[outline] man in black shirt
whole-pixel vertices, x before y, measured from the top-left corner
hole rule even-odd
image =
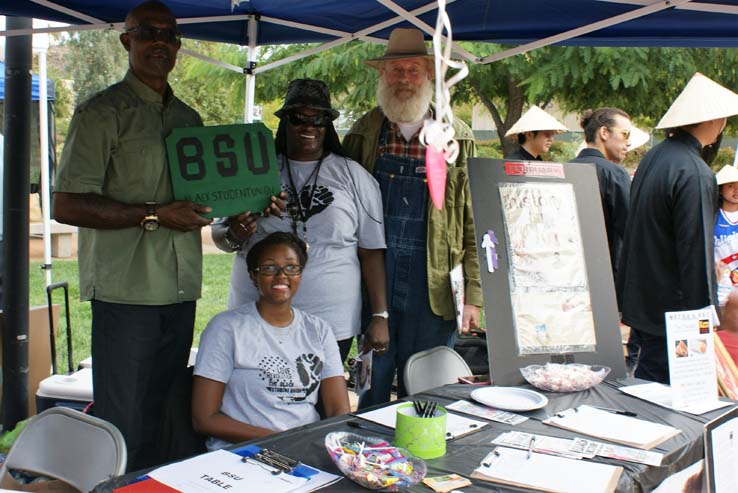
[[[717,210],[718,192],[714,174],[699,155],[703,147],[716,141],[726,124],[726,117],[738,114],[738,95],[697,72],[655,128],[667,129],[667,138],[645,155],[638,168],[631,188],[630,209],[618,271],[617,287],[622,306],[622,321],[636,331],[641,343],[641,349],[635,373],[636,377],[668,384],[669,378],[664,312],[699,309],[715,303],[715,268],[713,248],[713,229]]]
[[[631,122],[628,113],[616,108],[600,108],[586,111],[582,117],[581,122],[587,145],[572,162],[579,163],[592,163],[596,167],[608,242],[613,278],[617,277],[617,265],[621,250],[626,221],[628,216],[629,197],[631,181],[629,175],[619,163],[623,161],[628,150],[628,142],[631,130]]]

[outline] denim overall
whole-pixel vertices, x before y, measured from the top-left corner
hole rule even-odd
[[[363,408],[388,401],[396,369],[398,377],[398,398],[407,395],[402,377],[406,361],[413,353],[441,345],[451,345],[453,341],[455,321],[447,321],[431,312],[428,294],[427,259],[427,225],[428,195],[424,159],[415,159],[392,155],[384,152],[388,132],[392,131],[385,119],[379,142],[379,154],[375,163],[374,176],[381,188],[387,249],[386,256],[387,296],[389,320],[390,346],[385,354],[373,357],[372,380],[371,388],[361,397],[359,407]]]

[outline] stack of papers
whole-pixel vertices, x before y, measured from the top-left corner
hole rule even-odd
[[[492,482],[549,492],[588,493],[608,493],[614,491],[622,471],[622,467],[570,459],[535,453],[509,448],[497,447],[471,475],[474,478]]]
[[[446,439],[448,440],[462,436],[479,430],[489,424],[484,421],[474,420],[448,412],[446,420]],[[393,429],[396,429],[396,418],[397,408],[402,405],[407,404],[407,402],[398,402],[398,403],[375,410],[358,414],[355,415],[360,418],[380,424]]]
[[[480,405],[464,400],[460,400],[446,406],[446,409],[450,409],[455,411],[480,417],[490,420],[506,424],[515,425],[528,421],[529,417]]]
[[[670,386],[655,382],[651,383],[620,387],[620,391],[663,407],[678,410],[672,406],[672,390]],[[715,399],[705,400],[699,403],[680,410],[687,412],[691,414],[700,415],[713,410],[729,406],[732,404],[731,402],[719,401],[716,395]]]
[[[609,412],[586,405],[582,405],[577,408],[569,409],[547,419],[544,423],[579,433],[638,448],[648,450],[680,433],[679,429],[669,426]]]
[[[534,452],[574,459],[591,458],[597,456],[656,466],[660,466],[664,455],[660,453],[588,440],[582,438],[568,439],[513,431],[502,434],[495,438],[492,443],[498,445],[527,450],[529,448]]]
[[[343,478],[300,464],[293,473],[280,472],[276,474],[273,468],[252,460],[243,461],[241,456],[225,450],[219,450],[155,469],[149,473],[149,479],[124,488],[119,491],[131,492],[136,491],[146,492],[161,491],[187,493],[211,493],[227,491],[233,493],[249,493],[254,491],[254,486],[259,485],[259,491],[268,491],[272,493],[308,493],[338,481]]]

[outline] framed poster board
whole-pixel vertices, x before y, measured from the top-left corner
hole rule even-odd
[[[525,382],[518,369],[531,364],[574,363],[603,365],[611,367],[610,377],[625,377],[625,370],[615,293],[596,171],[591,164],[530,162],[475,158],[470,160],[468,166],[486,320],[490,373],[495,385],[517,385]]]
[[[738,471],[735,466],[738,462],[738,407],[734,407],[729,411],[705,424],[704,431],[705,455],[705,466],[707,490],[710,493],[720,493],[734,490],[738,481]]]
[[[271,130],[261,123],[216,126],[175,128],[165,140],[175,200],[186,200],[212,207],[212,212],[205,217],[226,217],[246,211],[257,212],[269,206],[271,196],[280,193],[279,169]]]

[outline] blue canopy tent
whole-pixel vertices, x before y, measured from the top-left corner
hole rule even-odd
[[[488,63],[551,44],[611,46],[738,47],[738,0],[447,0],[447,11],[451,20],[454,40],[483,41],[512,45],[510,49],[482,59],[456,46],[456,54],[471,63]],[[428,0],[164,0],[178,18],[181,30],[186,37],[249,46],[248,61],[256,60],[256,49],[261,46],[291,43],[320,43],[303,53],[309,55],[355,39],[384,43],[392,29],[401,25],[414,25],[430,35],[435,24],[437,3]],[[93,29],[120,29],[126,13],[142,0],[0,0],[0,14],[26,18],[38,18],[74,24],[71,28],[50,28],[34,30],[26,27],[0,32],[0,35],[13,36],[41,32]],[[292,57],[259,67],[250,61],[246,68],[220,63],[219,65],[246,74],[247,106],[253,99],[254,75],[300,57]],[[25,402],[25,396],[16,396],[19,402]],[[11,289],[23,286],[7,286]]]
[[[40,78],[37,74],[32,74],[32,84],[31,93],[33,101],[38,101],[40,96],[39,95]],[[56,100],[55,87],[55,83],[51,80],[47,80],[47,100]],[[5,100],[5,79],[3,76],[0,80],[0,100]],[[4,75],[5,69],[5,63],[0,61],[0,70]]]
[[[566,44],[608,46],[686,46],[717,47],[738,46],[735,16],[726,14],[738,14],[738,0],[555,0],[457,0],[448,2],[447,9],[453,24],[455,39],[514,44],[527,43],[649,7],[653,13],[578,36]],[[240,0],[173,0],[165,2],[182,22],[182,31],[187,37],[245,45],[254,42],[258,45],[332,41],[344,34],[354,35],[374,26],[380,27],[364,34],[386,39],[393,26],[380,25],[416,9],[428,7],[418,18],[429,25],[435,25],[435,3],[428,0]],[[75,24],[96,23],[120,23],[126,13],[139,0],[0,0],[0,12],[7,15],[39,18]],[[259,16],[256,40],[250,39],[246,21],[252,15]]]

